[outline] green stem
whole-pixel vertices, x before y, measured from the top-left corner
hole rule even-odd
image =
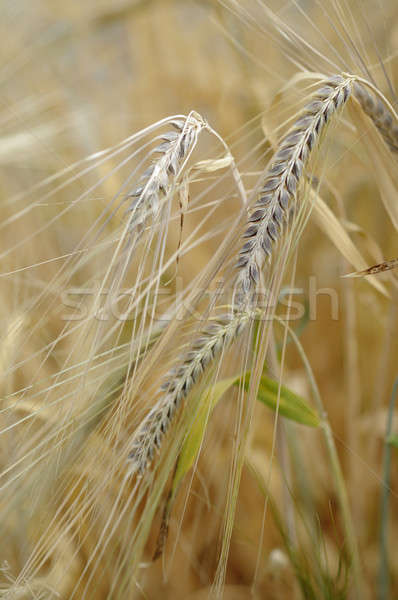
[[[322,419],[321,428],[324,434],[327,449],[335,483],[336,491],[338,497],[349,554],[352,562],[353,576],[358,597],[363,597],[362,592],[362,581],[358,545],[352,523],[353,523],[348,497],[347,491],[332,432],[318,387],[310,364],[303,347],[294,331],[285,323],[285,322],[280,321],[288,330],[296,346],[307,372],[314,397],[319,412]]]
[[[379,579],[379,600],[388,600],[389,596],[389,581],[388,558],[388,517],[389,507],[390,485],[391,451],[391,447],[389,440],[392,430],[392,426],[395,403],[398,390],[398,377],[394,384],[389,406],[387,421],[386,435],[384,444],[383,467],[383,472],[382,491],[380,507],[380,556]]]

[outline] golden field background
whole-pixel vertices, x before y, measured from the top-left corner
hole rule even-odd
[[[394,88],[397,76],[398,8],[394,0],[334,3],[267,3],[301,36],[290,49],[282,43],[275,24],[261,2],[172,1],[162,0],[78,2],[3,0],[1,25],[0,194],[1,204],[0,355],[1,373],[0,451],[1,597],[8,598],[142,598],[199,599],[208,597],[216,574],[233,441],[234,406],[221,402],[213,415],[196,473],[187,477],[173,510],[167,544],[161,560],[151,561],[162,517],[158,508],[138,568],[129,582],[129,565],[138,550],[128,544],[137,521],[121,509],[131,501],[128,490],[119,493],[124,467],[121,445],[126,444],[149,400],[142,394],[137,407],[128,405],[128,392],[107,411],[90,414],[91,398],[117,374],[124,351],[72,379],[62,370],[83,363],[109,326],[64,331],[62,295],[66,287],[93,285],[104,277],[124,221],[122,209],[100,229],[101,219],[138,160],[127,161],[119,171],[116,156],[58,189],[56,179],[41,187],[39,182],[169,115],[198,111],[228,142],[250,192],[269,158],[268,151],[306,96],[304,85],[283,89],[300,70],[288,58],[304,61],[307,69],[330,75],[331,67],[317,52],[333,59],[341,71],[360,73],[360,59],[392,103],[396,102],[383,76],[380,58]],[[338,320],[331,319],[329,298],[318,295],[316,319],[303,319],[298,329],[326,407],[346,482],[362,568],[362,598],[376,598],[380,556],[379,533],[382,462],[388,405],[397,371],[397,285],[392,272],[375,276],[386,287],[384,296],[363,279],[344,279],[340,276],[355,269],[311,218],[300,241],[294,285],[305,290],[300,298],[307,303],[310,277],[315,277],[317,289],[330,288],[338,293]],[[262,476],[291,536],[298,536],[296,565],[291,563],[276,519],[252,470],[244,465],[227,567],[224,599],[300,598],[298,574],[314,581],[305,598],[357,597],[344,589],[344,567],[339,575],[339,562],[346,549],[336,492],[320,431],[298,426],[288,448],[279,441],[273,459],[274,413],[258,406],[250,436],[250,461]],[[369,265],[398,256],[397,233],[382,203],[376,163],[367,148],[368,131],[356,129],[348,111],[330,132],[317,174],[328,182],[320,192]],[[191,201],[198,193],[220,205],[206,224],[209,231],[221,229],[179,257],[177,274],[185,287],[210,263],[240,205],[229,177],[214,186],[212,174],[191,186]],[[397,450],[393,448],[390,480],[389,537],[390,599],[398,596],[398,503]],[[287,344],[283,383],[309,399],[311,393],[304,367],[293,344]],[[130,324],[111,332],[101,350],[132,342]],[[174,340],[157,361],[144,389],[150,390],[177,345]],[[216,158],[222,150],[206,137],[198,143],[197,160]],[[206,209],[186,214],[182,238],[192,236]],[[166,251],[170,255],[177,250],[180,232],[178,218],[170,228]],[[105,241],[84,260],[72,254],[82,239],[85,245]],[[297,492],[304,480],[312,499],[306,505]],[[169,269],[164,285],[174,293],[174,268]],[[344,23],[354,44],[340,38]],[[125,277],[130,284],[137,271],[134,265]],[[328,584],[316,580],[320,572],[327,573]],[[310,521],[316,523],[316,533],[308,533]],[[233,371],[236,355],[224,369]],[[77,173],[86,163],[81,162],[70,172]],[[306,49],[304,39],[318,52]],[[382,160],[397,160],[386,153]]]

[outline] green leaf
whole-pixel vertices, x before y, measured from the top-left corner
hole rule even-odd
[[[248,391],[250,380],[250,372],[243,376],[239,375],[222,380],[206,389],[198,400],[194,421],[185,439],[178,457],[170,492],[164,506],[162,522],[155,554],[155,559],[162,554],[167,536],[169,519],[174,501],[181,482],[194,463],[200,449],[205,433],[209,417],[214,408],[225,392],[233,385],[241,385],[243,379],[244,390]],[[280,414],[299,423],[314,427],[318,426],[320,422],[317,412],[302,398],[284,386],[280,386],[279,409]],[[257,399],[265,404],[275,411],[278,405],[278,396],[279,384],[265,375],[262,375],[260,382]]]
[[[193,423],[185,439],[181,450],[178,457],[169,494],[165,502],[162,516],[162,520],[157,542],[156,548],[153,560],[155,560],[162,555],[165,545],[168,533],[170,515],[181,481],[193,465],[201,446],[205,433],[209,416],[216,405],[224,393],[235,383],[241,379],[241,376],[236,376],[228,378],[208,387],[198,399]]]
[[[266,405],[274,411],[278,410],[281,415],[289,419],[304,425],[315,427],[319,426],[320,420],[318,413],[301,397],[284,386],[280,386],[279,406],[278,403],[278,397],[279,383],[265,375],[262,375],[258,391],[257,399],[261,402]],[[250,382],[250,372],[245,377],[244,386],[246,391],[248,391]]]
[[[214,408],[224,393],[234,384],[240,379],[240,375],[219,381],[205,390],[199,400],[194,422],[185,440],[181,451],[179,455],[178,461],[173,481],[173,491],[175,491],[186,474],[194,463],[202,442],[207,424],[208,418]]]
[[[398,448],[398,434],[391,434],[387,439],[387,443],[393,446]]]
[[[200,448],[205,432],[209,416],[216,405],[225,392],[233,385],[239,385],[242,378],[238,375],[227,379],[222,380],[206,389],[199,399],[194,422],[183,444],[178,460],[173,480],[172,490],[174,494],[185,475],[193,465]],[[280,386],[279,413],[290,420],[312,427],[317,427],[320,422],[317,412],[302,398],[284,386]],[[275,411],[278,403],[278,393],[279,383],[263,375],[260,382],[257,399]],[[247,373],[244,378],[244,388],[248,392],[251,373]]]

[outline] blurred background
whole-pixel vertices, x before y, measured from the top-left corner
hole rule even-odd
[[[3,434],[0,446],[4,483],[10,465],[17,462],[19,444],[36,430],[23,424],[27,414],[47,406],[48,396],[26,399],[34,405],[18,405],[14,400],[30,385],[39,368],[43,382],[57,376],[63,356],[85,354],[72,335],[44,366],[38,350],[60,335],[63,325],[47,297],[29,311],[29,302],[44,291],[59,294],[52,277],[60,277],[60,258],[73,250],[122,185],[128,170],[113,172],[117,157],[59,191],[49,179],[50,199],[37,187],[43,180],[167,116],[198,111],[228,143],[242,172],[248,192],[267,163],[269,150],[308,92],[303,86],[286,86],[303,69],[329,74],[339,70],[366,75],[366,69],[394,105],[397,74],[398,6],[394,0],[333,3],[307,0],[286,2],[155,0],[87,0],[83,2],[52,0],[1,0],[0,157],[1,280],[0,353],[3,432],[13,424],[13,440]],[[329,294],[316,294],[316,318],[303,318],[299,336],[316,377],[330,421],[347,486],[363,569],[364,598],[376,598],[380,554],[379,537],[382,461],[389,402],[397,373],[398,321],[396,280],[392,274],[377,275],[386,293],[379,293],[365,279],[347,280],[340,276],[356,269],[340,254],[338,235],[311,218],[301,240],[295,282],[308,309],[311,276],[318,291],[326,287],[337,294],[338,316],[333,319]],[[303,428],[299,436],[302,476],[309,479],[318,535],[309,536],[295,564],[287,551],[283,532],[271,510],[263,521],[265,498],[254,476],[247,467],[243,471],[224,595],[225,599],[306,597],[345,598],[344,573],[339,571],[345,549],[335,491],[321,437]],[[369,266],[398,256],[398,240],[394,225],[383,205],[372,156],[366,153],[366,131],[358,131],[348,113],[331,133],[325,160],[328,185],[321,194]],[[217,566],[219,515],[200,507],[194,493],[185,507],[183,493],[169,535],[180,534],[178,558],[165,577],[162,561],[150,563],[157,532],[153,533],[143,570],[125,598],[207,598]],[[18,580],[41,533],[34,507],[24,508],[26,496],[15,513],[7,510],[7,495],[0,501],[5,545],[1,548],[2,592],[6,598],[67,598],[85,567],[95,542],[65,544],[60,556],[43,556],[33,585],[28,575]],[[388,564],[392,598],[398,596],[398,505],[397,448],[392,449]],[[252,439],[252,461],[262,473],[267,473],[273,444],[273,414],[260,409]],[[221,240],[215,237],[183,257],[178,270],[186,283],[210,261]],[[306,374],[297,349],[288,346],[283,382],[306,398],[310,394]],[[112,589],[112,560],[117,562],[119,549],[114,545],[105,557],[101,585],[81,589],[74,598],[117,598]],[[215,456],[204,453],[201,471],[210,473],[206,484],[209,507],[220,492],[223,455],[229,445]],[[285,518],[284,494],[297,474],[293,459],[287,476],[280,456],[272,472],[271,493]],[[319,553],[328,580],[313,585],[319,595],[300,595],[297,572],[310,579],[313,555]],[[105,181],[60,220],[56,215],[103,177]],[[193,231],[199,217],[192,214],[185,223],[184,236]],[[205,140],[199,149],[202,160],[214,146]],[[212,434],[215,438],[224,416],[216,413]],[[95,281],[94,262],[82,274]],[[239,212],[237,195],[231,198],[230,211]],[[22,467],[11,481],[25,479]],[[296,35],[287,39],[285,26],[294,29]],[[169,243],[178,244],[178,230]],[[398,433],[398,420],[394,416],[393,430]]]

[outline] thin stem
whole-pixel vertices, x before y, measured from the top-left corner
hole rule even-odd
[[[389,596],[389,581],[388,558],[388,517],[389,507],[390,485],[391,451],[391,445],[388,441],[392,431],[392,426],[395,403],[398,391],[398,378],[396,378],[390,400],[386,431],[386,436],[384,444],[383,467],[383,483],[380,507],[380,556],[379,579],[379,600],[388,600]]]
[[[321,417],[321,428],[324,434],[327,449],[334,479],[337,494],[340,506],[344,530],[346,537],[347,545],[352,562],[353,576],[358,597],[363,598],[362,589],[362,581],[358,547],[353,526],[353,521],[347,491],[334,440],[332,430],[330,426],[320,392],[307,356],[298,338],[293,330],[283,321],[276,317],[288,330],[296,346],[307,372],[317,407]]]

